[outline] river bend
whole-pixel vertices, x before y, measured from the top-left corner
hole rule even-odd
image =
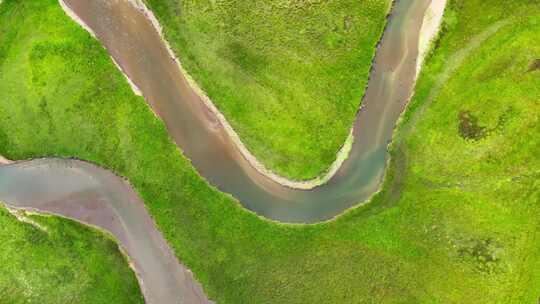
[[[310,190],[293,189],[275,182],[254,168],[244,157],[216,116],[192,87],[170,54],[158,30],[154,27],[145,10],[129,1],[91,0],[63,0],[66,7],[100,40],[123,71],[145,98],[153,110],[165,123],[169,133],[181,150],[192,162],[198,172],[221,191],[232,194],[245,207],[266,218],[288,223],[311,223],[331,219],[345,210],[366,200],[378,190],[383,179],[388,157],[387,148],[397,121],[412,93],[416,77],[419,39],[425,12],[432,0],[402,0],[396,2],[375,58],[367,90],[353,127],[354,142],[350,154],[334,176],[325,184]]]

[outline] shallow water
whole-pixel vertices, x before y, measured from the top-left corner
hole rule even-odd
[[[141,287],[147,303],[209,303],[199,283],[197,283],[190,271],[180,264],[148,213],[143,202],[126,182],[108,171],[82,161],[59,159],[40,159],[27,162],[21,162],[0,167],[0,200],[13,207],[35,210],[64,216],[111,232],[126,251],[136,270]]]
[[[310,223],[329,219],[341,213],[348,208],[364,201],[377,191],[383,178],[387,160],[387,147],[397,120],[411,94],[415,80],[419,35],[423,17],[431,0],[402,0],[397,2],[376,56],[367,91],[363,101],[364,109],[358,113],[354,128],[354,143],[350,156],[329,183],[311,190],[295,190],[280,185],[261,174],[246,161],[215,117],[189,85],[162,42],[159,34],[142,12],[127,1],[81,0],[65,0],[66,4],[87,24],[129,77],[140,89],[154,111],[163,119],[171,136],[201,175],[222,191],[232,194],[247,208],[265,217],[284,222],[297,222]]]

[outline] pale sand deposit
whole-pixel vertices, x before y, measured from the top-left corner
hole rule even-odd
[[[0,156],[0,165],[6,165],[11,163],[11,161],[5,158],[1,155]],[[1,4],[1,0],[0,0],[0,2]]]
[[[418,77],[420,73],[425,58],[431,48],[432,41],[436,38],[439,32],[442,22],[447,0],[432,0],[431,3],[426,12],[424,18],[420,34],[419,45],[419,56],[417,62],[417,73],[416,77]]]

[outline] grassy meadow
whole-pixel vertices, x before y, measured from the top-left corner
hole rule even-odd
[[[135,275],[128,266],[124,257],[119,251],[116,243],[101,233],[72,221],[53,217],[20,214],[32,223],[21,222],[0,205],[0,273],[0,303],[12,304],[19,303],[86,303],[91,304],[126,303],[144,303]]]
[[[383,191],[374,197],[370,204],[352,210],[334,221],[315,225],[282,225],[264,220],[246,211],[229,196],[221,194],[200,177],[169,138],[163,125],[152,113],[142,98],[134,95],[99,43],[65,16],[55,0],[30,1],[6,0],[0,7],[0,154],[12,159],[24,159],[40,156],[74,156],[94,162],[128,178],[143,198],[155,220],[182,262],[192,269],[210,297],[220,303],[534,303],[540,295],[540,218],[540,160],[537,153],[540,149],[540,70],[533,67],[540,56],[540,2],[527,0],[450,0],[441,38],[437,41],[419,81],[416,94],[398,129],[391,153],[393,157]],[[19,268],[15,261],[20,253],[6,250],[8,238],[0,243],[4,265],[0,270],[0,293],[14,274],[4,272],[5,267]],[[55,248],[70,254],[83,250],[97,254],[93,249],[79,249],[73,237],[89,237],[89,233],[62,236]],[[27,246],[25,250],[35,259],[59,263],[57,255],[43,255],[40,247]],[[130,300],[128,283],[116,292],[118,302]],[[39,290],[53,285],[54,281],[34,280],[29,288]],[[97,275],[110,275],[110,269],[128,269],[116,263],[108,268],[95,268]],[[23,224],[1,225],[6,236],[16,232]],[[99,263],[118,255],[117,251],[104,251]],[[57,225],[71,225],[59,219],[53,219]],[[80,265],[85,256],[72,256]],[[89,298],[99,291],[87,289]]]
[[[336,154],[347,138],[363,95],[376,45],[381,36],[391,0],[287,1],[254,0],[250,1],[220,0],[145,0],[149,8],[153,10],[163,26],[166,37],[187,70],[222,112],[251,152],[268,168],[284,176],[299,180],[313,178],[325,172],[336,158]]]

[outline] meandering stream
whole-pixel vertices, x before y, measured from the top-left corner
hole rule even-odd
[[[397,120],[411,94],[415,81],[419,36],[424,14],[432,0],[397,1],[375,59],[362,110],[358,112],[353,131],[354,143],[348,158],[329,182],[312,190],[299,190],[280,185],[254,169],[241,153],[218,120],[192,88],[170,55],[158,32],[142,11],[126,1],[102,1],[64,0],[65,4],[90,28],[129,78],[140,90],[154,111],[163,119],[171,136],[200,174],[221,191],[232,194],[242,205],[260,215],[280,222],[311,223],[329,219],[341,213],[348,208],[364,201],[377,191],[383,178],[388,156],[387,147]]]
[[[204,103],[190,85],[169,53],[158,32],[142,11],[125,0],[64,0],[65,5],[80,18],[102,43],[132,82],[140,91],[154,111],[163,119],[171,136],[199,173],[220,190],[232,194],[244,206],[262,216],[282,222],[311,223],[329,219],[366,200],[378,190],[383,178],[388,158],[387,148],[397,121],[413,91],[416,75],[419,36],[425,12],[432,0],[397,0],[376,56],[362,108],[358,113],[353,129],[354,143],[348,158],[328,182],[311,190],[299,190],[280,185],[259,172],[244,158],[213,112]],[[63,215],[110,231],[120,242],[132,260],[148,303],[204,303],[208,301],[188,270],[179,263],[156,227],[143,204],[128,184],[111,173],[81,161],[53,159],[41,159],[0,166],[0,200],[16,207]]]

